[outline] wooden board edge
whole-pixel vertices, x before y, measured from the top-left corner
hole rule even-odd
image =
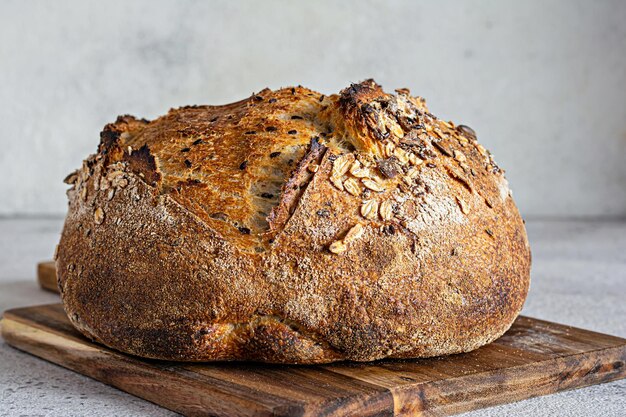
[[[531,398],[618,380],[626,377],[626,344],[549,359],[543,361],[439,381],[408,385],[391,389],[394,396],[394,402],[400,406],[394,411],[398,416],[421,415],[446,416],[515,402]],[[489,379],[489,373],[493,373],[493,384],[486,386],[480,380]],[[420,400],[413,405],[408,403],[407,398],[417,398]]]
[[[6,315],[0,321],[1,334],[6,343],[13,347],[131,394],[171,410],[188,416],[209,415],[219,416],[234,415],[242,417],[268,415],[303,415],[303,409],[297,405],[271,408],[245,398],[237,397],[226,391],[214,388],[208,396],[202,383],[187,379],[162,367],[145,362],[137,364],[135,359],[122,354],[92,346],[82,341],[67,339],[62,335],[32,326],[26,322],[16,320]],[[120,368],[126,369],[120,373]]]
[[[55,261],[44,261],[37,264],[37,278],[39,285],[42,289],[56,293],[60,293],[59,292],[57,284]]]

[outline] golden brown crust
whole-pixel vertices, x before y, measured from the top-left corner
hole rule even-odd
[[[524,227],[502,172],[469,128],[439,120],[429,113],[423,99],[411,97],[407,89],[390,96],[370,79],[327,97],[302,87],[263,91],[245,100],[225,106],[194,106],[177,109],[152,122],[125,116],[104,128],[98,153],[87,159],[80,170],[68,177],[70,206],[58,251],[57,270],[65,308],[74,325],[88,336],[111,347],[140,356],[174,360],[250,360],[287,363],[322,363],[348,359],[362,361],[391,357],[423,357],[468,351],[490,342],[507,330],[522,307],[529,285],[530,253]]]

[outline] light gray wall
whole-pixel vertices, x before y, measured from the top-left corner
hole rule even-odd
[[[528,216],[625,216],[626,208],[626,1],[355,1],[351,2],[257,1],[119,1],[77,1],[1,1],[0,7],[0,214],[62,214],[66,208],[63,179],[89,153],[95,150],[102,125],[125,113],[152,118],[176,106],[188,104],[217,104],[237,100],[263,88],[301,84],[328,94],[355,82],[372,76],[388,90],[404,86],[427,98],[433,114],[472,126],[506,171],[521,211]]]

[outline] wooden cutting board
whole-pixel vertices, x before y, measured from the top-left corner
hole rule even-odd
[[[58,293],[58,289],[57,285],[55,263],[54,261],[46,261],[38,263],[37,268],[37,276],[38,282],[41,288],[50,291]]]
[[[440,358],[417,360],[388,360],[371,363],[343,363],[320,366],[288,366],[241,363],[188,364],[147,360],[119,353],[87,340],[72,327],[59,304],[6,310],[2,323],[2,334],[7,343],[15,347],[185,415],[238,416],[369,416],[414,415],[444,416],[618,379],[626,377],[626,339],[620,338],[526,317],[519,317],[509,331],[494,343],[469,353]],[[39,267],[39,282],[45,288],[56,290],[56,279],[53,265],[42,263]]]

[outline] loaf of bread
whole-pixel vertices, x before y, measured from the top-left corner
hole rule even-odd
[[[301,87],[262,91],[242,101],[222,106],[186,106],[153,121],[123,115],[103,129],[97,153],[87,158],[80,169],[68,176],[69,209],[55,258],[63,305],[73,325],[87,337],[117,350],[148,358],[187,361],[249,360],[278,363],[325,363],[343,360],[368,361],[386,358],[412,358],[468,352],[496,339],[509,328],[523,305],[529,286],[530,252],[524,226],[502,172],[471,128],[438,119],[429,112],[423,99],[411,96],[407,88],[388,95],[371,79],[329,96]]]

